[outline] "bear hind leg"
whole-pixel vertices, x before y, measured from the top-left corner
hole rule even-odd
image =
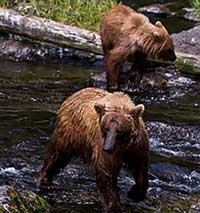
[[[37,181],[40,186],[47,186],[52,184],[52,181],[53,177],[57,175],[60,170],[66,166],[69,162],[71,158],[71,156],[66,154],[67,153],[60,153],[54,152],[56,153],[49,153],[40,172],[39,173]]]

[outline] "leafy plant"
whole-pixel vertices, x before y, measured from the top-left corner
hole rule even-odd
[[[24,7],[29,5],[33,7],[36,11],[36,15],[42,17],[48,18],[66,24],[88,29],[94,31],[98,30],[102,18],[107,11],[115,5],[117,4],[118,0],[31,0],[27,1],[19,0],[0,0],[0,7],[13,7],[15,3],[15,5],[19,7],[20,6]]]
[[[191,0],[191,4],[193,8],[194,7],[196,10],[196,14],[200,21],[200,0]]]

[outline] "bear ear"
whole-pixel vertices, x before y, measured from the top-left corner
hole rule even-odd
[[[144,105],[142,104],[138,104],[140,105],[135,106],[130,113],[133,117],[141,117],[145,109]]]
[[[158,41],[160,40],[160,34],[156,31],[153,32],[154,38],[157,42]]]
[[[105,111],[105,105],[104,104],[96,103],[94,104],[94,108],[96,111],[100,116],[104,115]]]
[[[158,20],[155,24],[155,26],[160,27],[160,28],[163,27],[162,23],[159,21]]]

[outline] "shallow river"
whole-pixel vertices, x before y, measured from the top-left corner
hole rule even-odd
[[[99,196],[95,183],[95,175],[78,159],[74,159],[59,175],[55,182],[61,186],[59,190],[40,191],[36,186],[36,176],[43,163],[47,145],[50,141],[56,115],[56,111],[62,102],[71,94],[87,85],[87,81],[91,73],[97,73],[103,70],[102,66],[86,66],[82,63],[54,64],[38,64],[15,63],[0,61],[0,119],[1,123],[0,132],[0,185],[9,184],[19,188],[32,190],[46,198],[51,206],[52,212],[72,212],[77,213],[82,212],[86,213],[101,212]],[[181,75],[175,82],[171,81],[171,85],[176,85],[163,94],[159,93],[143,93],[132,96],[136,103],[144,103],[146,107],[144,116],[145,124],[149,132],[151,149],[149,170],[150,184],[146,201],[136,204],[126,198],[126,192],[134,181],[130,174],[123,168],[119,181],[121,199],[126,212],[200,212],[200,80]],[[137,1],[136,8],[141,5],[141,1]],[[152,0],[145,3],[158,3]],[[186,26],[179,24],[187,29],[190,25]],[[170,31],[175,32],[172,26]],[[131,4],[130,0],[125,2]]]
[[[36,178],[38,170],[41,168],[46,150],[46,145],[49,143],[55,120],[55,112],[66,97],[77,90],[87,85],[87,80],[91,72],[93,73],[102,71],[102,67],[87,67],[77,64],[59,65],[51,64],[47,65],[37,64],[13,63],[4,61],[0,61],[0,118],[1,122],[0,135],[0,184],[8,184],[13,185],[19,188],[29,189],[39,193],[47,199],[51,205],[53,212],[99,212],[100,210],[98,193],[96,192],[95,177],[91,171],[77,159],[76,159],[61,172],[56,181],[60,186],[59,191],[40,191],[36,186]],[[198,212],[200,207],[199,198],[196,200],[200,195],[200,93],[198,89],[194,89],[190,92],[186,91],[183,94],[179,91],[169,94],[170,98],[165,95],[157,99],[151,94],[144,94],[132,98],[138,103],[146,103],[146,109],[144,119],[150,135],[151,156],[150,165],[150,186],[146,200],[137,205],[126,198],[125,193],[133,182],[132,178],[124,169],[119,179],[120,192],[121,198],[127,209],[134,208],[142,212],[163,212],[162,208],[172,209],[171,205],[177,203],[177,209],[186,211],[192,207],[188,202],[192,200],[194,204],[190,212]],[[199,85],[200,81],[184,77],[178,82],[193,87],[192,85]]]

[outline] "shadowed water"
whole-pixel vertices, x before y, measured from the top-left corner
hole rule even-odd
[[[1,123],[0,132],[0,185],[6,184],[13,185],[19,188],[32,190],[42,195],[51,204],[52,212],[101,212],[99,193],[96,191],[95,176],[88,166],[83,164],[80,159],[74,159],[59,175],[55,181],[61,188],[54,190],[40,191],[36,186],[36,176],[43,163],[44,158],[54,125],[56,111],[65,98],[79,89],[87,86],[86,82],[91,73],[102,71],[102,67],[89,67],[79,66],[78,64],[52,65],[12,63],[1,60],[0,65],[0,119]],[[147,198],[145,201],[138,204],[132,202],[126,198],[126,192],[134,182],[132,176],[123,168],[119,179],[120,193],[122,202],[125,206],[125,212],[131,212],[135,209],[139,212],[160,212],[159,209],[173,212],[174,205],[181,211],[199,212],[200,204],[199,198],[200,194],[200,98],[200,91],[191,86],[200,84],[198,80],[191,79],[186,76],[173,83],[182,83],[186,85],[190,85],[191,91],[185,91],[174,93],[168,93],[164,99],[155,100],[156,94],[142,94],[141,97],[133,97],[137,103],[142,102],[146,104],[146,111],[144,117],[145,123],[150,135],[150,142],[151,150],[149,171],[150,177],[150,185]],[[192,205],[189,201],[193,201]]]

